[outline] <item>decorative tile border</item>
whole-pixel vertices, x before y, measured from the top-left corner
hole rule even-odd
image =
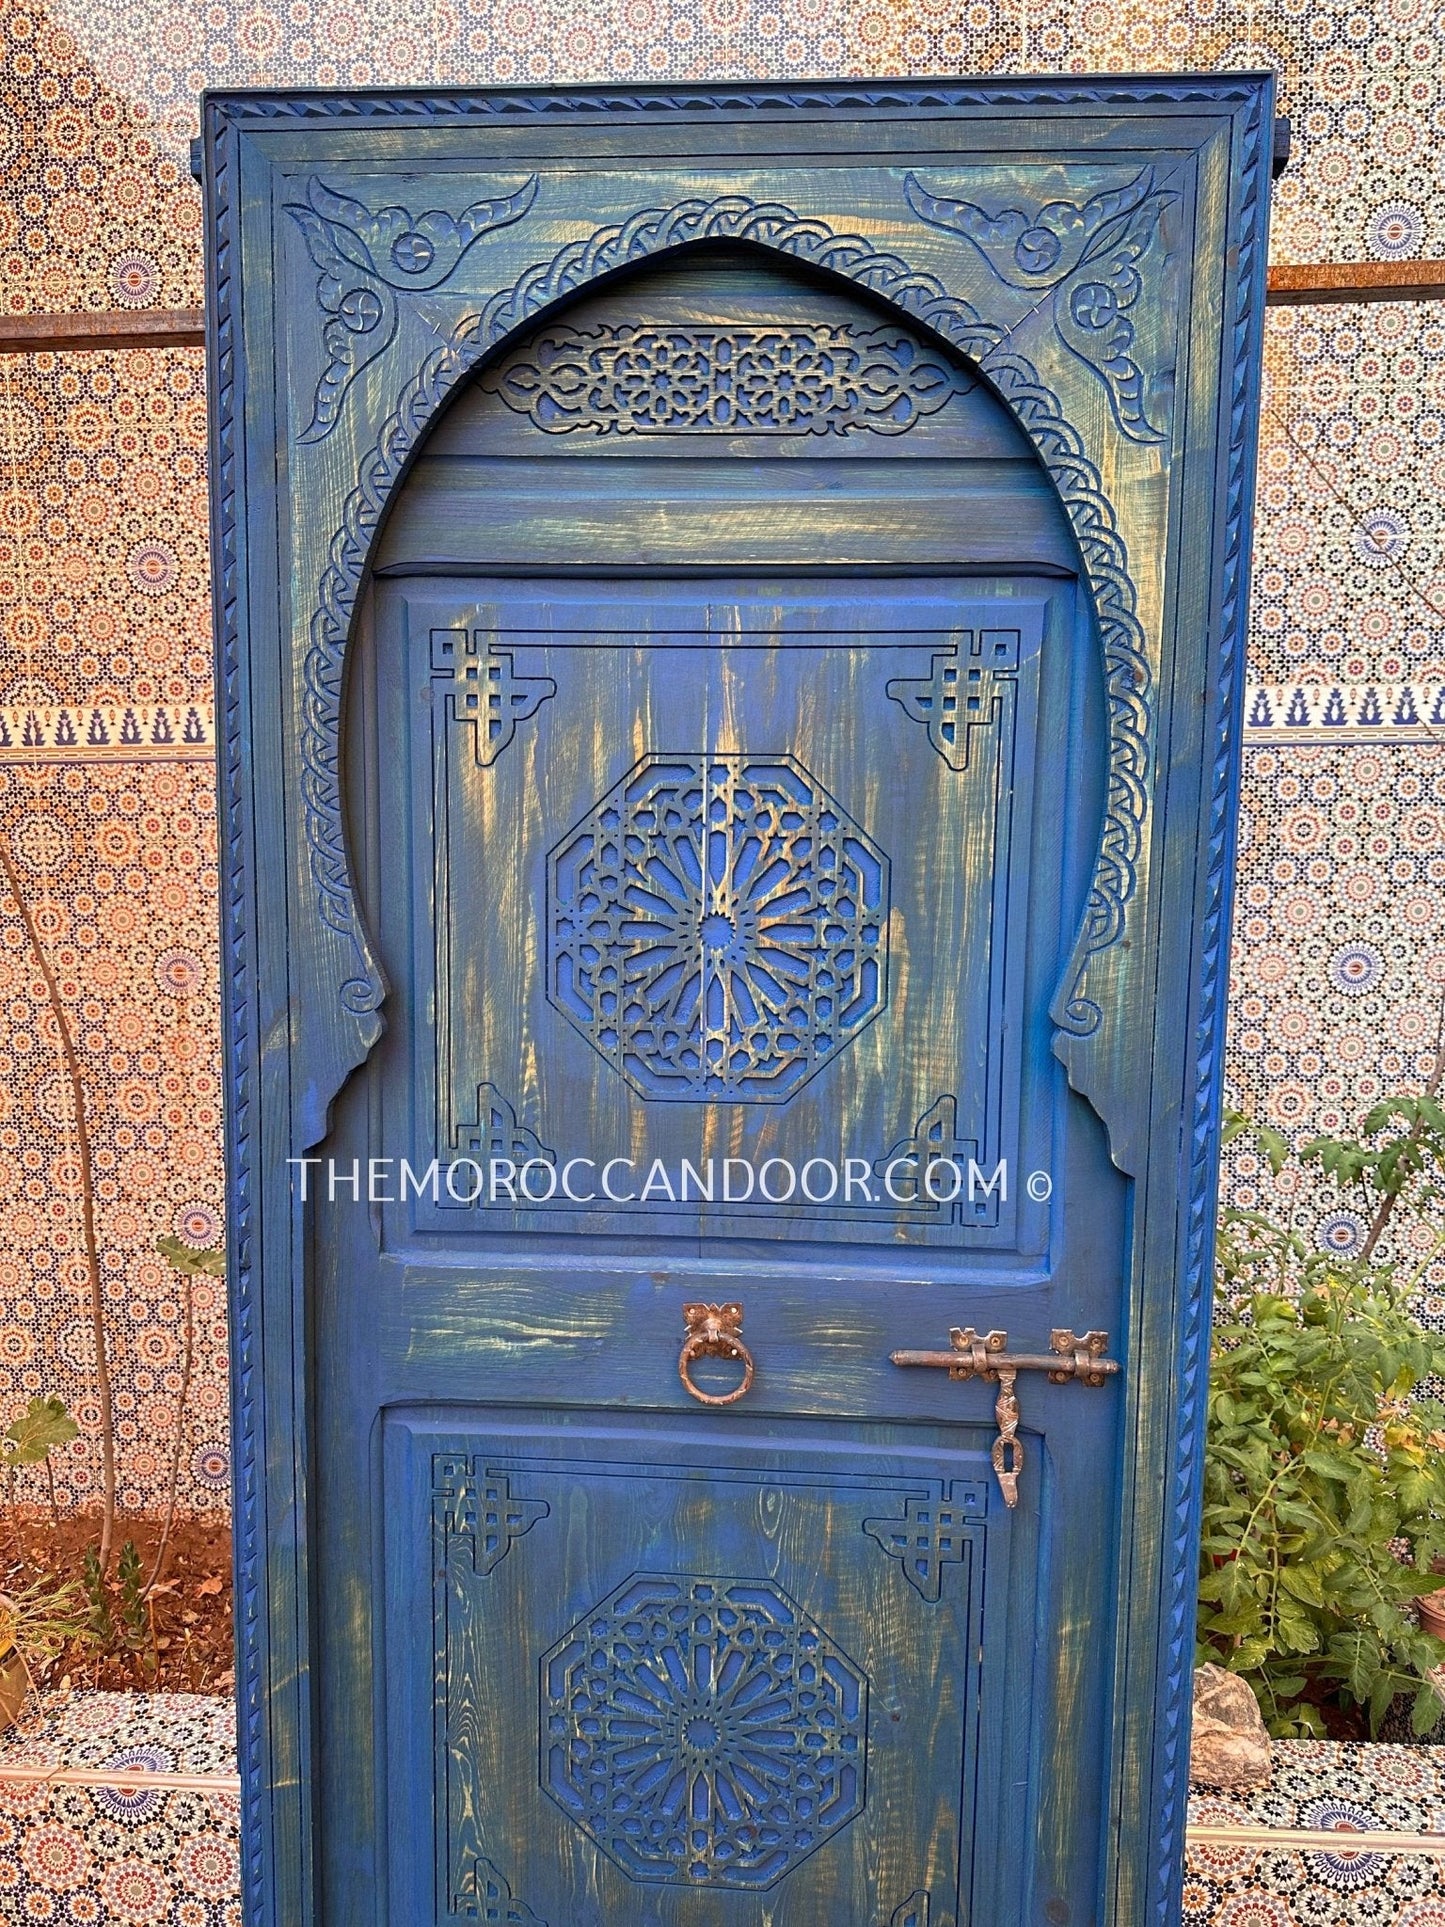
[[[0,763],[75,762],[99,757],[140,758],[209,758],[215,752],[214,709],[210,703],[148,704],[0,705]],[[1372,741],[1445,742],[1445,679],[1410,683],[1350,682],[1251,683],[1246,692],[1245,735],[1250,742],[1330,742],[1349,736],[1368,736]]]
[[[1245,709],[1245,733],[1247,742],[1331,742],[1346,737],[1367,737],[1372,741],[1445,742],[1445,681],[1428,680],[1411,683],[1358,682],[1273,684],[1253,683],[1248,686]]]
[[[130,760],[209,758],[214,755],[214,713],[211,704],[147,705],[143,704],[0,706],[0,763],[77,762],[106,757]]]
[[[46,1694],[0,1742],[0,1921],[89,1922],[95,1927],[241,1927],[241,1895],[234,1703],[216,1696],[82,1692]],[[1243,1795],[1195,1792],[1190,1803],[1181,1927],[1443,1927],[1445,1910],[1445,1761],[1437,1747],[1287,1741],[1276,1745],[1271,1785]]]
[[[148,1772],[231,1783],[236,1771],[236,1725],[234,1701],[228,1697],[196,1694],[58,1690],[34,1697],[19,1721],[0,1740],[0,1779],[31,1778],[38,1775]]]

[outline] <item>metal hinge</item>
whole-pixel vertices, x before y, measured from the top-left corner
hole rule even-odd
[[[967,1380],[977,1376],[1000,1384],[994,1412],[999,1429],[990,1456],[1005,1502],[1011,1508],[1017,1505],[1018,1479],[1025,1459],[1017,1435],[1020,1413],[1015,1387],[1019,1371],[1043,1371],[1054,1384],[1074,1380],[1096,1388],[1122,1370],[1119,1361],[1106,1357],[1108,1332],[1090,1331],[1078,1336],[1068,1327],[1051,1331],[1049,1354],[1008,1353],[1006,1332],[995,1330],[982,1336],[972,1327],[950,1330],[950,1351],[896,1350],[890,1356],[894,1365],[945,1368],[952,1379]]]

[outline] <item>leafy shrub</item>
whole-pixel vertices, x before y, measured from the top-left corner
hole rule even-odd
[[[30,1399],[25,1413],[10,1424],[0,1436],[0,1466],[5,1472],[9,1499],[14,1500],[16,1471],[20,1467],[35,1464],[44,1465],[53,1485],[53,1475],[48,1456],[54,1448],[68,1443],[77,1437],[79,1428],[58,1396],[35,1396]]]
[[[1425,1675],[1445,1660],[1445,1643],[1420,1631],[1411,1608],[1417,1597],[1445,1585],[1435,1565],[1445,1565],[1445,1406],[1416,1392],[1423,1379],[1445,1375],[1445,1338],[1422,1330],[1408,1304],[1445,1235],[1437,1232],[1438,1175],[1445,1162],[1445,1120],[1431,1090],[1423,1099],[1392,1100],[1365,1118],[1362,1139],[1316,1140],[1301,1151],[1366,1208],[1369,1227],[1362,1256],[1350,1259],[1323,1252],[1258,1212],[1224,1211],[1218,1245],[1218,1312],[1209,1401],[1199,1619],[1199,1655],[1249,1678],[1271,1731],[1279,1736],[1320,1735],[1326,1730],[1317,1706],[1328,1696],[1364,1709],[1374,1731],[1396,1695],[1413,1694],[1415,1731],[1424,1732],[1441,1718],[1441,1701]],[[1428,1254],[1407,1274],[1369,1259],[1392,1211],[1401,1204],[1432,1222]],[[1276,1133],[1252,1132],[1258,1148],[1278,1173],[1291,1154]],[[1228,1136],[1251,1128],[1235,1115]]]

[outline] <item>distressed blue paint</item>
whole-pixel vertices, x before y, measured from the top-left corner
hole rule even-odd
[[[701,1880],[629,1879],[515,1762],[538,1744],[538,1657],[637,1574],[752,1582],[800,1612],[868,1681],[868,1797],[770,1891],[787,1923],[1002,1927],[1066,1893],[1078,1919],[1168,1921],[1177,1904],[1218,1069],[1263,262],[1268,83],[1237,77],[379,97],[227,96],[208,103],[217,611],[222,695],[241,1729],[252,1922],[358,1921],[389,1886],[391,1920],[696,1921],[757,1902],[719,1877],[717,1834]],[[616,594],[568,587],[537,509],[535,562],[488,585],[459,579],[446,492],[422,445],[442,404],[522,344],[527,329],[592,290],[579,330],[669,327],[616,271],[664,267],[704,241],[752,249],[758,302],[795,263],[815,271],[808,322],[905,345],[905,368],[954,370],[905,420],[838,431],[835,401],[811,416],[809,456],[837,452],[810,583],[788,582],[789,513],[764,525],[772,586],[731,549],[713,599],[737,632],[765,601],[789,635],[737,689],[728,735],[703,696],[684,735],[651,724],[724,671],[720,634],[678,581],[648,514],[682,475],[655,457],[637,490],[610,471],[588,551],[634,582]],[[509,950],[486,878],[543,903],[547,852],[645,754],[792,757],[885,851],[906,949],[890,948],[888,1002],[781,1105],[641,1100],[558,1012],[546,1029],[545,965]],[[723,1148],[812,1140],[836,1111],[873,1170],[902,1144],[1019,1157],[1044,1141],[1059,1185],[1052,1217],[991,1197],[981,1215],[940,1204],[565,1215],[456,1206],[301,1213],[287,1194],[284,1158],[310,1149],[548,1155],[639,1116],[679,1152],[686,1118],[716,1113]],[[988,1388],[890,1372],[889,1344],[938,1343],[952,1321],[1039,1341],[1051,1323],[1108,1323],[1127,1358],[1123,1387],[1022,1387],[1033,1444],[1019,1517],[957,1515],[960,1489],[987,1491]],[[382,275],[408,296],[343,354],[322,450],[308,440],[341,326],[372,308],[329,309],[291,206],[317,211],[308,180],[412,242]],[[934,506],[888,521],[913,451],[1007,450],[998,397],[1031,440],[1069,521],[1061,550],[1012,452],[1014,552],[982,489],[967,539]],[[739,1424],[690,1409],[672,1374],[681,1296],[744,1297],[761,1378]],[[1041,301],[989,261],[993,219],[1066,201],[1132,221],[1118,262],[1068,264]],[[1018,627],[1004,605],[1036,609],[1034,639],[989,685],[984,724],[948,726],[971,636]],[[568,644],[566,622],[608,626],[625,598],[649,617],[630,653]],[[379,528],[400,491],[396,569],[350,637]],[[449,255],[470,214],[536,175],[536,201]],[[432,630],[476,643],[477,689],[433,661]],[[716,332],[785,323],[717,297],[703,318]],[[1056,1624],[1089,1628],[1077,1681],[1054,1669]],[[855,519],[860,448],[898,459]],[[734,472],[784,505],[789,485],[758,449]],[[349,1090],[344,1078],[378,1043],[385,968],[398,988],[390,1036]],[[793,123],[832,165],[799,167],[772,128]],[[638,446],[639,432],[546,435],[558,463],[580,441]],[[585,718],[649,718],[610,747]],[[1155,560],[1163,603],[1136,587],[1130,554]],[[849,560],[851,588],[817,578],[832,549]],[[975,540],[977,580],[947,586]],[[769,401],[758,427],[792,455]]]

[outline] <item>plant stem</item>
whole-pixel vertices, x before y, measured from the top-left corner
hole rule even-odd
[[[94,1342],[101,1425],[103,1508],[99,1559],[102,1577],[108,1572],[115,1520],[117,1484],[115,1426],[105,1322],[104,1299],[96,1235],[92,1157],[83,1084],[79,1062],[55,975],[43,948],[28,901],[22,891],[7,839],[0,838],[0,866],[42,975],[56,1025],[62,1058],[71,1087],[80,1171],[82,1225]]]
[[[194,1355],[193,1276],[182,1273],[185,1317],[182,1374],[178,1398],[170,1473],[167,1509],[163,1528],[151,1573],[140,1595],[141,1599],[149,1601],[151,1593],[161,1577],[173,1527],[177,1505],[179,1468],[182,1449],[184,1420]]]
[[[1404,1293],[1407,1298],[1417,1289],[1429,1268],[1445,1247],[1445,1231],[1441,1231],[1422,1259],[1407,1276]]]
[[[1404,1188],[1403,1182],[1394,1190],[1386,1193],[1377,1207],[1360,1254],[1360,1263],[1368,1263]],[[1445,992],[1442,993],[1435,1044],[1433,1068],[1423,1096],[1432,1099],[1437,1096],[1445,1073]],[[1417,1114],[1406,1140],[1407,1145],[1417,1143],[1424,1132],[1425,1121],[1422,1109]]]

